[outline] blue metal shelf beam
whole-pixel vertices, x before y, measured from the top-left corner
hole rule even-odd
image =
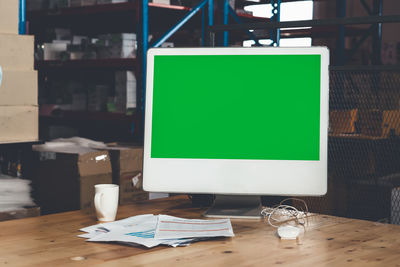
[[[142,113],[142,120],[144,123],[144,111],[146,92],[146,75],[147,61],[148,39],[149,34],[148,33],[148,0],[142,0],[140,9],[141,11],[140,18],[141,20],[139,25],[141,25],[139,40],[141,43],[138,52],[140,53],[139,57],[141,62],[142,69],[141,67],[141,74],[142,78],[141,85],[142,92],[140,104],[141,103],[143,104],[140,106]]]
[[[19,34],[25,34],[26,32],[26,22],[25,17],[26,9],[25,0],[19,0]]]
[[[281,22],[251,23],[241,24],[219,25],[215,25],[210,28],[210,31],[214,32],[230,30],[262,29],[277,28],[307,27],[327,26],[340,25],[370,24],[379,23],[396,23],[400,22],[400,15],[388,15],[384,16],[377,16],[359,17],[337,18],[328,19],[310,20],[288,21]]]
[[[196,6],[183,18],[174,26],[167,32],[157,41],[151,46],[153,47],[159,47],[169,38],[177,31],[188,21],[201,9],[206,5],[209,0],[203,0]]]
[[[201,11],[201,46],[205,46],[205,27],[206,29],[205,24],[205,15],[206,13],[204,8],[202,8]]]
[[[272,14],[271,19],[270,17],[271,22],[280,22],[280,12],[281,0],[270,0],[270,1],[272,8]],[[274,28],[276,29],[271,29],[270,32],[271,39],[272,41],[271,46],[279,46],[280,40],[280,28]]]
[[[224,0],[223,3],[223,24],[226,25],[228,24],[229,18],[229,8],[230,10],[229,0]],[[228,37],[229,39],[228,32],[229,31],[224,31],[223,34],[223,46],[226,47],[227,47],[229,42]]]
[[[238,24],[242,24],[242,22],[240,18],[233,9],[229,6],[228,11],[229,9],[229,13]],[[246,34],[254,41],[255,41],[256,46],[261,46],[258,39],[253,33],[248,30],[245,30]]]
[[[213,26],[214,22],[214,1],[212,0],[208,0],[208,15],[209,21],[208,26]]]
[[[149,48],[148,37],[149,39],[148,24],[149,11],[148,8],[148,0],[141,0],[140,12],[139,17],[140,17],[140,21],[139,25],[141,25],[140,31],[139,42],[138,56],[142,67],[141,70],[141,91],[142,89],[141,101],[142,121],[144,122],[145,99],[146,91],[146,79],[147,57],[147,51]],[[213,26],[213,15],[214,11],[213,4],[213,0],[203,0],[190,11],[175,25],[168,31],[158,40],[150,47],[159,47],[167,40],[198,12],[201,10],[202,14],[202,45],[206,44],[205,43],[205,7],[208,3],[208,27]]]

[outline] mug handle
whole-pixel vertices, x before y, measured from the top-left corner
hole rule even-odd
[[[103,195],[103,193],[101,192],[97,193],[95,195],[94,201],[95,207],[98,213],[103,217],[104,217],[104,215],[101,210],[101,198]]]

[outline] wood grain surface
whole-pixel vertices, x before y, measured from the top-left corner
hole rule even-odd
[[[38,217],[0,222],[0,265],[11,266],[67,266],[71,265],[92,266],[188,266],[363,266],[400,266],[400,226],[321,215],[312,215],[304,231],[297,240],[281,240],[276,234],[276,228],[271,227],[265,221],[241,220],[233,219],[232,222],[235,238],[220,238],[194,243],[187,247],[174,248],[165,246],[149,249],[142,247],[132,247],[109,243],[93,243],[77,237],[80,228],[95,224],[96,219],[93,213],[86,211],[76,211]],[[189,200],[181,195],[172,198],[149,201],[130,205],[120,206],[117,215],[118,219],[141,214],[165,214],[189,218],[201,218],[202,209],[192,208]]]

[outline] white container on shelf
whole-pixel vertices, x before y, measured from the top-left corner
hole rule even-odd
[[[62,42],[58,43],[44,43],[43,47],[44,51],[44,60],[55,60],[60,59],[60,54],[67,51],[67,47],[68,43],[66,42]]]
[[[116,111],[120,112],[124,112],[130,108],[136,108],[136,77],[133,71],[117,71],[115,75],[115,101]]]

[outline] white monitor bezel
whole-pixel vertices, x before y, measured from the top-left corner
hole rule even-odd
[[[146,92],[145,119],[144,146],[143,189],[152,192],[187,193],[204,193],[238,195],[319,195],[324,195],[327,191],[327,155],[329,104],[329,76],[328,72],[329,60],[329,50],[325,47],[290,48],[270,47],[260,48],[154,48],[149,50],[147,54]],[[321,55],[321,86],[320,109],[320,161],[270,160],[190,159],[169,159],[151,158],[151,150],[153,78],[154,59],[155,55]]]

